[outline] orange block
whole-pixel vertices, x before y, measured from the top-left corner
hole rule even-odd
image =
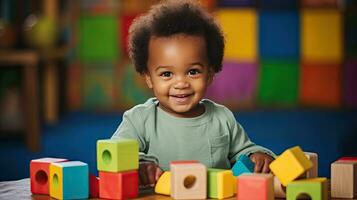
[[[251,174],[244,174],[237,177],[237,200],[274,200],[274,192],[273,175],[271,174],[261,174],[253,173]]]
[[[342,75],[341,66],[338,64],[323,64],[303,63],[301,68],[300,81],[300,101],[303,105],[320,106],[333,107],[337,107],[341,105],[342,93]]]

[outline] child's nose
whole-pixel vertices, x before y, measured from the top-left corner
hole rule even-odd
[[[187,81],[184,77],[178,77],[176,83],[175,81],[174,88],[177,89],[183,89],[189,87],[189,83]]]

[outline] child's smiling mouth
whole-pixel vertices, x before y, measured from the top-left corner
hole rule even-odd
[[[174,95],[170,95],[170,99],[171,98],[177,103],[182,104],[187,103],[190,98],[193,94],[176,94]]]

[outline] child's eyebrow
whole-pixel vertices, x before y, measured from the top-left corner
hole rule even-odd
[[[157,66],[159,67],[155,68],[155,71],[157,71],[161,69],[166,69],[171,67],[173,66]]]
[[[201,63],[199,62],[193,62],[195,63],[190,63],[187,65],[191,66],[195,66],[197,65],[203,67],[205,66]]]

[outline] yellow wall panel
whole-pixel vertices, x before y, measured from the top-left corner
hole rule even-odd
[[[302,59],[306,61],[340,62],[343,58],[342,51],[342,17],[340,11],[331,9],[325,9],[321,10],[313,9],[306,9],[301,11],[301,51]]]
[[[222,9],[217,12],[217,18],[223,29],[225,36],[226,42],[225,55],[225,59],[231,60],[242,61],[255,61],[257,58],[257,12],[253,9],[241,8],[243,9]]]

